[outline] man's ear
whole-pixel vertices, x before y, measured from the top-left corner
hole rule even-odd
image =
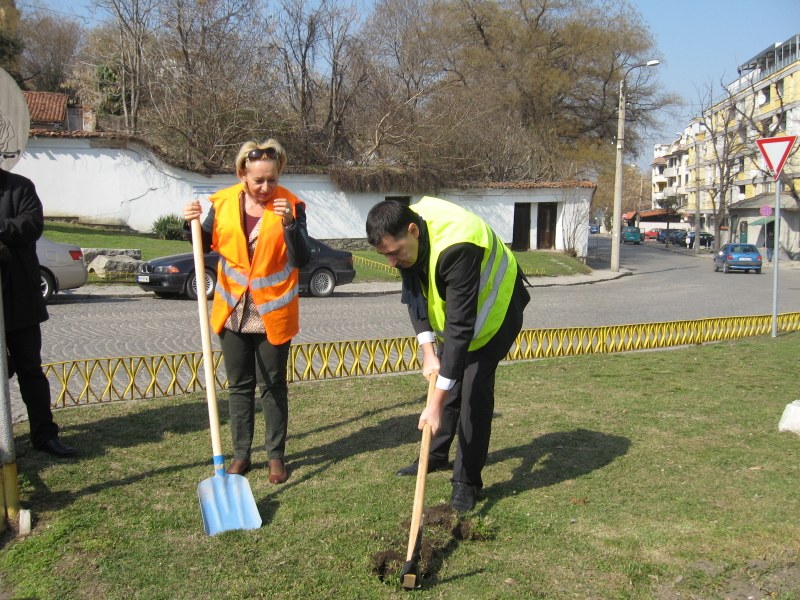
[[[420,231],[418,226],[414,223],[413,222],[408,225],[408,234],[412,236],[417,239],[419,239],[420,235]]]

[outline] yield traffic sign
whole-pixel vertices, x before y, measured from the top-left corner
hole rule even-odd
[[[760,150],[766,161],[769,168],[773,171],[775,180],[777,180],[793,146],[797,136],[785,136],[783,137],[766,138],[756,140]]]

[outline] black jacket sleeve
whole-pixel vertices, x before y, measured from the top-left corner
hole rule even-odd
[[[305,210],[305,206],[302,202],[295,205],[295,219],[292,224],[284,228],[284,240],[287,247],[289,264],[296,268],[301,268],[305,266],[309,263],[311,256],[311,247],[307,230],[307,219]]]

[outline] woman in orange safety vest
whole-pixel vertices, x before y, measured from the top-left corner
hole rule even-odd
[[[298,269],[309,263],[311,251],[307,233],[305,204],[288,190],[278,185],[279,177],[286,163],[286,152],[276,140],[271,139],[261,144],[246,142],[236,157],[236,173],[241,182],[210,196],[212,206],[202,225],[204,251],[215,250],[220,256],[211,317],[211,328],[218,334],[229,384],[229,407],[234,457],[227,473],[244,474],[251,468],[251,448],[254,431],[256,383],[259,388],[265,422],[265,448],[268,460],[270,483],[283,483],[289,477],[284,458],[288,419],[287,365],[291,340],[299,329],[299,290]],[[184,216],[187,221],[200,218],[202,211],[199,200],[192,200],[184,206]]]

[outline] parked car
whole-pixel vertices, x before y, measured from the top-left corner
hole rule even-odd
[[[666,228],[660,230],[657,235],[656,240],[661,243],[666,243],[667,237],[670,234],[675,231],[677,230],[673,229],[666,229]]]
[[[654,229],[647,230],[644,234],[644,236],[646,240],[648,239],[653,240],[657,239],[659,232],[662,231],[662,228],[652,228]]]
[[[756,246],[752,244],[731,243],[723,245],[719,252],[714,256],[713,263],[714,272],[718,272],[721,268],[724,273],[728,273],[734,270],[739,270],[747,272],[752,270],[757,274],[761,274],[762,262],[762,258]]]
[[[41,236],[37,241],[36,247],[37,255],[40,265],[41,292],[45,302],[49,302],[53,295],[62,290],[79,288],[85,284],[88,274],[86,267],[83,261],[83,253],[79,246],[63,243],[54,242]]]
[[[620,243],[625,243],[632,242],[630,243],[640,244],[643,240],[642,232],[639,227],[631,226],[626,226],[622,228],[621,235]]]
[[[599,225],[593,224],[594,225],[590,225],[590,234],[598,234],[600,230]]]
[[[715,236],[706,232],[700,232],[700,247],[711,248],[714,242]],[[695,232],[689,232],[687,239],[689,239],[687,243],[689,248],[693,248],[694,244]]]
[[[682,229],[671,229],[665,240],[665,244],[680,244],[680,240],[686,235],[686,231]]]
[[[185,295],[191,299],[197,299],[198,285],[192,252],[157,258],[140,264],[136,276],[137,283],[142,290],[154,292],[156,296],[167,298]],[[310,237],[312,253],[309,264],[300,269],[299,277],[300,293],[308,293],[317,297],[326,297],[331,295],[337,285],[342,285],[352,282],[355,276],[352,253],[334,249]],[[205,292],[208,299],[212,298],[216,282],[217,267],[219,256],[215,251],[205,255]]]
[[[686,246],[686,239],[688,235],[688,232],[684,230],[676,230],[671,232],[668,238],[670,244],[682,246]]]

